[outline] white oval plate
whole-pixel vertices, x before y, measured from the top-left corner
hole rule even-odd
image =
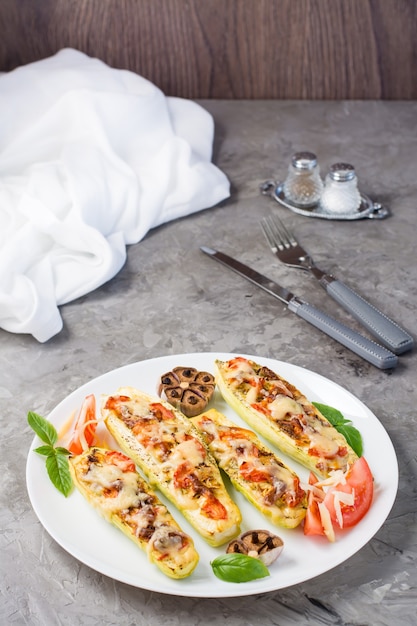
[[[309,580],[341,564],[361,549],[378,531],[388,516],[396,496],[398,485],[398,466],[395,451],[386,431],[375,415],[351,393],[321,375],[294,365],[270,359],[246,355],[242,355],[267,366],[294,384],[312,401],[321,402],[339,409],[361,432],[364,445],[364,453],[375,478],[374,502],[366,517],[354,528],[338,535],[336,543],[330,543],[323,537],[304,537],[302,529],[288,530],[275,527],[246,501],[237,491],[230,487],[232,495],[241,510],[243,519],[241,530],[266,528],[278,534],[284,540],[284,549],[278,560],[271,566],[269,577],[245,583],[227,583],[216,578],[209,563],[226,549],[209,547],[175,508],[161,496],[184,531],[193,536],[200,558],[197,568],[189,578],[178,581],[165,577],[130,540],[98,515],[75,489],[67,499],[57,491],[47,476],[44,458],[32,450],[42,443],[36,436],[28,454],[26,473],[28,493],[35,512],[45,529],[60,546],[77,559],[97,571],[119,581],[141,588],[173,595],[193,597],[223,597],[244,596],[277,590]],[[227,360],[237,355],[226,353],[192,353],[155,358],[122,367],[98,377],[80,387],[59,403],[47,417],[59,430],[79,407],[87,394],[94,393],[100,405],[100,395],[114,393],[120,386],[132,386],[155,395],[160,376],[176,366],[188,366],[213,373],[214,359]],[[209,406],[214,406],[238,424],[246,424],[226,405],[217,389]],[[298,473],[302,480],[306,480],[309,472],[284,455],[278,454]]]

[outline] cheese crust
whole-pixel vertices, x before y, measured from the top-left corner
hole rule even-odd
[[[242,357],[237,357],[227,362],[216,360],[215,364],[217,385],[225,401],[255,430],[271,442],[280,450],[314,472],[321,477],[326,478],[332,470],[347,470],[358,458],[345,439],[301,392],[296,387],[268,368]]]
[[[118,394],[104,398],[102,410],[106,426],[121,448],[130,456],[146,475],[152,486],[157,488],[175,505],[198,532],[210,545],[218,546],[228,541],[239,533],[241,514],[238,508],[229,496],[216,463],[196,428],[181,412],[159,398],[150,396],[136,389],[125,387],[118,390]]]
[[[181,579],[190,575],[195,568],[199,559],[192,538],[183,532],[166,507],[137,472],[133,461],[120,452],[93,447],[80,454],[69,459],[69,466],[74,483],[86,500],[108,521],[119,529],[140,548],[146,552],[150,561],[154,563],[165,575],[175,579]]]
[[[190,420],[202,433],[209,448],[222,470],[228,475],[233,485],[259,510],[275,524],[287,528],[294,528],[299,525],[306,515],[306,493],[301,489],[299,477],[273,453],[268,447],[263,444],[254,432],[236,425],[214,408]]]

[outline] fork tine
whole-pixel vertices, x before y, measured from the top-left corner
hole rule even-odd
[[[267,218],[263,218],[261,221],[261,228],[268,243],[271,249],[274,253],[278,250],[284,247],[277,243]]]
[[[285,246],[289,247],[297,245],[297,242],[291,230],[287,227],[284,224],[280,219],[274,216],[270,216],[269,221],[272,231],[278,235]]]
[[[261,226],[269,244],[271,250],[282,262],[291,267],[302,269],[307,271],[316,269],[313,259],[308,253],[298,242],[292,233],[290,229],[285,226],[278,218],[272,216],[261,219]]]
[[[274,218],[270,217],[266,218],[270,235],[275,242],[281,250],[290,248],[295,244],[292,240],[291,234],[285,227],[283,223],[278,220],[274,220]]]
[[[291,245],[297,245],[298,242],[297,241],[292,231],[280,221],[276,217],[276,223],[278,220],[282,228],[285,232]]]

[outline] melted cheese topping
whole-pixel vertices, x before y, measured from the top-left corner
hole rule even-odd
[[[138,476],[133,472],[123,473],[121,468],[112,464],[106,464],[100,465],[96,463],[91,463],[88,470],[83,476],[83,480],[90,488],[93,493],[100,498],[100,505],[108,514],[139,505],[141,501],[141,495],[138,485]],[[106,490],[112,490],[113,495],[117,490],[117,495],[106,496]],[[142,494],[144,497],[148,494]]]
[[[252,376],[254,373],[253,367],[247,359],[234,359],[233,362],[233,367],[229,368],[224,371],[225,377],[228,380],[234,378],[242,380],[246,379],[245,374],[249,374]],[[236,363],[238,365],[236,368]]]
[[[170,467],[176,467],[186,461],[195,467],[203,463],[204,463],[206,455],[203,447],[200,442],[193,438],[181,442],[175,447],[164,465]]]
[[[292,471],[278,462],[272,454],[261,455],[264,450],[254,433],[243,428],[238,427],[222,416],[222,419],[211,420],[207,417],[197,418],[198,427],[211,438],[209,446],[221,467],[227,472],[230,467],[239,469],[249,463],[252,471],[266,476],[264,481],[259,480],[252,482],[249,477],[246,481],[248,486],[255,490],[261,490],[261,482],[268,483],[276,489],[276,493],[282,495],[283,493],[295,495],[294,484],[294,475]],[[272,502],[263,502],[264,505],[272,506],[276,503]]]
[[[157,483],[167,496],[172,498],[175,504],[188,512],[201,512],[208,526],[210,519],[231,520],[238,515],[238,510],[225,489],[217,466],[188,418],[179,416],[160,402],[150,402],[147,397],[135,396],[131,398],[124,398],[119,404],[118,399],[112,408],[131,430],[139,444],[144,447],[154,463],[152,471],[157,477]]]
[[[252,386],[247,389],[246,398],[246,402],[251,405],[255,403],[256,403],[258,394],[258,386]]]
[[[302,407],[299,403],[285,395],[278,395],[273,401],[269,403],[268,408],[271,413],[272,418],[276,421],[282,420],[286,418],[288,414],[295,415],[303,414],[304,412]]]
[[[164,554],[171,553],[177,553],[182,547],[184,535],[183,533],[177,532],[173,533],[171,528],[165,525],[156,528],[148,544],[148,553],[154,549]]]
[[[310,440],[310,444],[309,448],[316,451],[322,456],[327,458],[331,458],[337,456],[339,452],[340,444],[339,438],[335,435],[333,437],[328,433],[319,432],[312,428],[307,427],[304,431],[308,433]]]
[[[124,402],[121,408],[122,420],[127,408],[131,415],[139,420],[139,426],[133,429],[136,438],[158,464],[162,471],[168,476],[172,474],[173,470],[186,461],[195,468],[207,461],[207,451],[198,439],[194,435],[190,429],[190,424],[185,417],[183,423],[173,414],[171,418],[167,416],[161,419],[151,410],[147,401],[141,398],[136,398]]]
[[[120,406],[120,411],[122,419],[131,417],[137,420],[139,425],[137,429],[133,428],[136,437],[156,459],[160,461],[160,456],[157,451],[157,447],[162,443],[168,444],[170,448],[178,447],[179,443],[183,445],[184,452],[186,453],[186,438],[190,437],[190,429],[188,421],[184,417],[184,423],[177,419],[175,415],[169,416],[168,413],[162,418],[158,417],[149,405],[148,400],[141,398],[135,398],[123,402]],[[191,443],[188,451],[190,452],[192,447]],[[177,454],[181,455],[180,450]]]
[[[92,499],[99,508],[103,516],[110,520],[113,515],[117,515],[131,527],[135,536],[146,542],[148,551],[157,550],[165,555],[178,552],[185,545],[184,540],[186,536],[178,527],[167,509],[150,490],[145,490],[143,481],[136,472],[124,471],[120,466],[107,461],[106,457],[100,455],[100,462],[89,462],[86,456],[84,466],[76,469],[78,481],[84,483]]]
[[[222,367],[222,372],[231,389],[241,396],[248,405],[252,406],[259,404],[266,408],[272,421],[296,441],[299,446],[307,446],[312,455],[327,458],[334,458],[340,454],[340,446],[343,441],[337,431],[325,420],[317,415],[315,408],[301,393],[296,401],[293,397],[293,393],[288,389],[289,395],[282,393],[285,381],[279,377],[275,379],[265,379],[258,375],[250,361],[242,359],[234,359],[230,366]],[[289,434],[287,429],[280,425],[286,422],[291,423],[291,418],[297,418],[296,426],[299,430],[298,436]]]

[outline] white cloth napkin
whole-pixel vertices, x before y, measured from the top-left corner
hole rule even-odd
[[[139,242],[150,229],[168,221],[213,206],[229,196],[229,180],[211,161],[214,125],[211,115],[195,102],[166,96],[148,80],[129,71],[115,69],[76,50],[64,49],[51,57],[0,75],[0,327],[13,333],[30,333],[40,342],[46,341],[59,332],[63,324],[58,307],[93,290],[114,276],[125,263],[127,245]]]

